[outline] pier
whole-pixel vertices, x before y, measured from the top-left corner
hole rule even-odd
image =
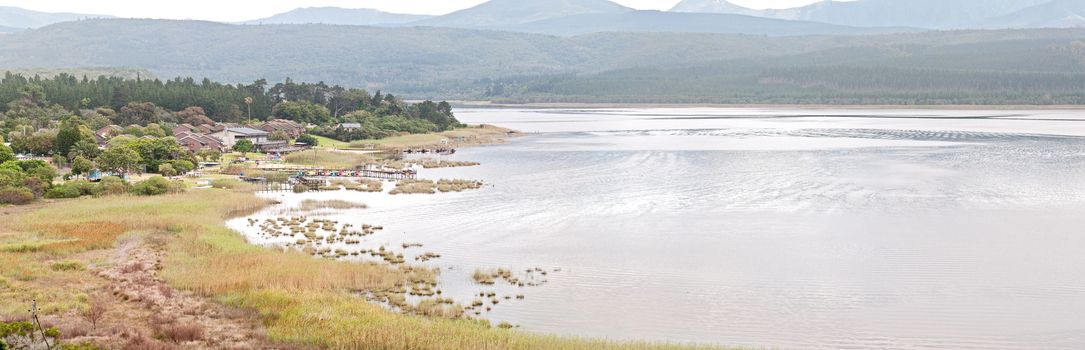
[[[351,170],[314,167],[262,167],[260,170],[290,173],[292,178],[318,179],[323,178],[369,178],[387,180],[394,180],[415,179],[417,175],[416,171],[409,169],[400,170],[384,169],[355,169]]]

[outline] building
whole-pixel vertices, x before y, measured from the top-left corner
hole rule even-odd
[[[102,128],[95,132],[96,139],[99,144],[103,144],[109,140],[123,133],[123,128],[117,125],[109,125]]]
[[[221,152],[225,152],[226,150],[221,140],[218,139],[209,135],[186,132],[174,135],[178,143],[190,151],[194,153],[204,150],[213,150]]]
[[[338,127],[345,130],[352,130],[359,129],[363,126],[359,123],[340,123]]]
[[[258,129],[263,130],[269,133],[273,133],[281,131],[291,138],[296,138],[305,132],[305,127],[297,122],[281,119],[274,119],[263,123],[256,127]]]
[[[232,149],[238,140],[248,140],[257,145],[267,143],[269,134],[268,132],[247,127],[226,127],[221,131],[210,134],[222,141],[223,145],[228,149]]]

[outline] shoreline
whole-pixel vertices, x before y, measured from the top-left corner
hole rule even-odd
[[[678,103],[588,103],[566,102],[544,103],[497,103],[490,101],[462,101],[448,101],[459,108],[515,108],[530,109],[605,108],[713,108],[740,109],[775,108],[822,110],[833,109],[856,110],[930,110],[934,109],[955,110],[1085,110],[1085,105],[842,105],[820,104],[723,104],[701,103],[686,104]]]

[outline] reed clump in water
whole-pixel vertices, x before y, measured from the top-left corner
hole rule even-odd
[[[396,187],[388,193],[395,195],[398,194],[436,194],[436,184],[431,180],[401,180],[396,183]]]
[[[383,182],[378,180],[370,179],[359,179],[357,186],[349,189],[361,192],[369,192],[374,193],[383,191]]]
[[[460,192],[468,190],[477,189],[482,187],[483,183],[479,181],[455,179],[442,179],[437,182],[437,189],[441,192]]]
[[[325,209],[337,209],[341,210],[352,209],[364,209],[368,207],[364,204],[342,200],[314,200],[308,199],[301,202],[299,209],[303,211],[311,211]],[[326,225],[314,224],[310,227],[329,227]]]
[[[438,160],[430,158],[425,159],[421,160],[420,164],[427,169],[441,168],[460,167],[478,166],[481,163],[469,161],[460,161]]]

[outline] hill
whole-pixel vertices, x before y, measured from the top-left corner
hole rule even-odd
[[[611,14],[629,12],[634,10],[607,0],[492,0],[477,6],[430,19],[417,22],[413,24],[424,26],[470,28],[502,27],[573,15],[596,14]]]
[[[912,29],[900,28],[862,28],[801,21],[782,20],[732,14],[686,13],[651,11],[633,11],[620,13],[588,14],[567,16],[499,28],[513,31],[567,36],[601,32],[654,32],[738,34],[780,36],[817,35],[851,35],[881,33],[917,31]]]
[[[917,101],[957,93],[960,100],[982,97],[995,101],[1054,93],[1053,97],[1085,95],[1085,89],[1069,90],[1080,82],[1085,58],[1085,29],[952,31],[854,36],[769,37],[749,35],[690,33],[598,33],[566,37],[484,30],[423,27],[400,28],[317,25],[233,25],[209,22],[152,20],[92,20],[57,24],[39,29],[0,36],[0,68],[142,67],[161,77],[205,77],[224,82],[280,81],[286,78],[390,91],[409,98],[530,100],[655,101],[771,101],[792,98],[811,102],[833,95],[840,99],[877,96],[892,97],[897,101]],[[67,45],[41,45],[50,42],[63,42]],[[911,79],[930,76],[928,81]]]
[[[726,0],[682,0],[669,11],[676,12],[703,13],[737,14],[755,16],[763,16],[764,12],[757,10],[748,8],[733,4]]]
[[[333,7],[310,7],[308,8],[300,8],[266,18],[243,22],[242,24],[322,24],[345,25],[374,25],[401,24],[419,21],[433,16],[390,13],[371,9],[352,9]]]
[[[87,14],[67,13],[51,13],[28,10],[16,7],[6,6],[0,6],[0,27],[4,27],[21,29],[32,28],[37,28],[56,23],[92,18],[111,18],[111,16]]]
[[[1054,0],[1047,3],[1020,10],[1005,16],[994,18],[983,22],[981,26],[992,28],[1024,28],[1047,27],[1085,27],[1085,2],[1076,0]]]
[[[978,23],[995,17],[1004,16],[1023,9],[1045,3],[1052,0],[866,0],[844,1],[822,1],[802,7],[778,10],[765,10],[761,11],[746,9],[723,0],[683,0],[671,11],[696,12],[737,13],[773,18],[809,21],[860,27],[883,26],[895,26],[944,29],[975,28]]]

